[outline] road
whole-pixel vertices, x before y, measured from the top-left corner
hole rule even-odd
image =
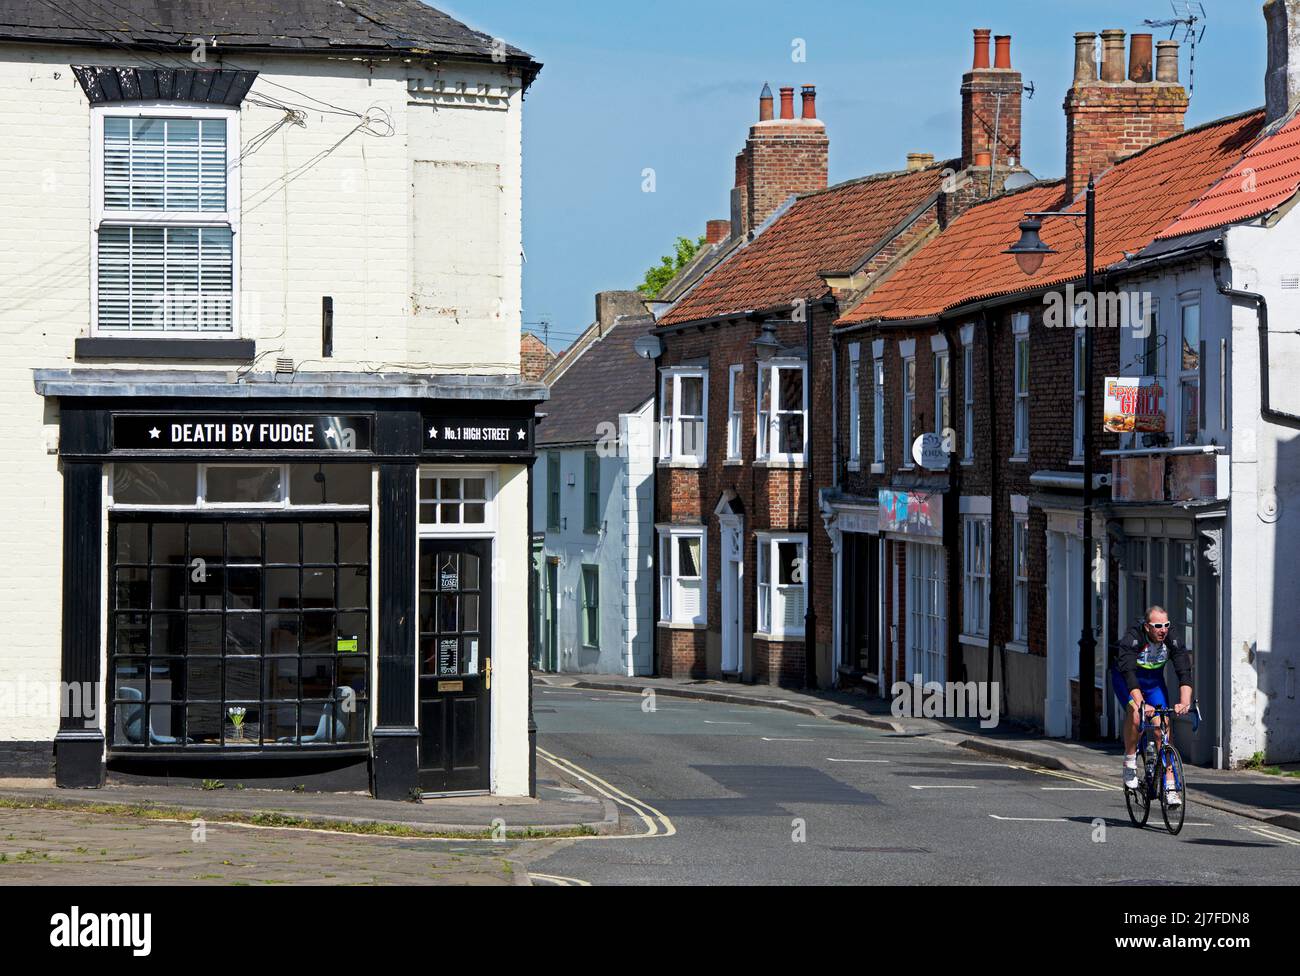
[[[514,854],[539,883],[572,884],[1198,884],[1300,884],[1300,835],[1197,805],[1194,791],[1181,835],[1167,835],[1157,807],[1146,830],[1130,825],[1118,781],[1100,782],[1004,762],[915,736],[896,735],[777,710],[659,697],[655,711],[645,711],[640,695],[539,686],[535,709],[541,748],[640,802],[648,817],[627,814],[632,828],[654,835],[523,844]]]

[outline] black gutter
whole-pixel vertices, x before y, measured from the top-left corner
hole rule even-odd
[[[1225,255],[1221,252],[1214,255],[1214,276],[1218,292],[1226,297],[1251,301],[1256,304],[1259,342],[1260,371],[1261,415],[1266,422],[1293,429],[1300,429],[1300,415],[1275,409],[1271,406],[1268,331],[1268,306],[1264,295],[1227,286],[1222,277],[1222,267]]]

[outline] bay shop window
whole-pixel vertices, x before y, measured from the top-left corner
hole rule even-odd
[[[230,335],[237,331],[238,111],[209,108],[103,106],[92,110],[92,276],[94,335]]]
[[[109,749],[122,755],[139,751],[365,749],[368,738],[371,645],[371,467],[357,464],[248,462],[239,464],[117,463],[108,468],[109,528],[108,644],[111,712]]]

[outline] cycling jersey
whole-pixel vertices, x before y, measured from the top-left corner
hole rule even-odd
[[[1139,688],[1138,675],[1161,674],[1166,663],[1171,661],[1177,675],[1179,685],[1192,686],[1193,665],[1191,652],[1170,632],[1163,643],[1155,644],[1151,642],[1142,622],[1137,622],[1116,645],[1115,669],[1122,678],[1129,691]]]

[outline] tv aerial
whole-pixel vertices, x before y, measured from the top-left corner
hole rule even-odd
[[[1189,102],[1194,90],[1195,65],[1197,46],[1203,42],[1207,28],[1207,15],[1203,3],[1195,0],[1169,0],[1173,17],[1168,19],[1144,19],[1143,24],[1150,28],[1171,28],[1170,40],[1175,39],[1181,27],[1183,34],[1182,43],[1188,47],[1190,52],[1189,59],[1188,92]]]

